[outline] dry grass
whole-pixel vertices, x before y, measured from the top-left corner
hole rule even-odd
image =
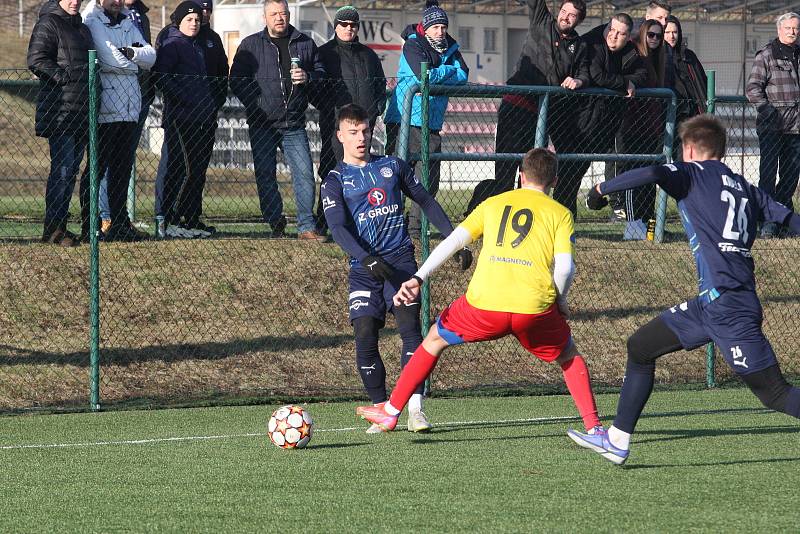
[[[105,403],[143,399],[169,403],[228,396],[358,395],[361,384],[353,369],[354,348],[347,318],[346,261],[335,245],[312,245],[289,240],[229,240],[194,242],[153,242],[134,245],[102,245],[101,319],[102,397]],[[86,404],[88,386],[88,248],[65,250],[43,245],[7,243],[0,247],[0,290],[0,409]],[[685,243],[626,243],[582,239],[579,251],[579,273],[572,295],[574,337],[590,363],[596,383],[618,384],[623,374],[625,337],[665,307],[679,302],[694,293],[694,269]],[[450,350],[437,370],[433,387],[440,390],[514,384],[560,384],[558,368],[534,361],[508,340]],[[756,250],[768,332],[788,371],[800,372],[795,319],[798,314],[796,240],[770,242]],[[669,357],[657,371],[662,382],[701,382],[705,377],[703,351]],[[448,264],[434,280],[433,309],[437,311],[462,292],[469,277]],[[381,345],[392,381],[397,375],[399,340],[390,323]]]

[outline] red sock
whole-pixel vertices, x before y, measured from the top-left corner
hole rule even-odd
[[[390,396],[389,403],[395,408],[402,411],[419,385],[423,383],[433,370],[439,358],[431,354],[420,344],[402,371],[395,387]]]
[[[599,420],[595,401],[591,387],[589,372],[584,359],[579,355],[577,355],[569,361],[561,365],[565,382],[579,412],[583,420],[585,428],[588,430],[596,426],[601,424]]]

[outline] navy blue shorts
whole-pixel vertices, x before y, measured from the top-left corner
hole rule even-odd
[[[696,298],[664,311],[660,316],[678,337],[684,349],[691,350],[712,341],[717,345],[727,363],[736,374],[741,375],[749,374],[777,364],[775,353],[762,331],[763,312],[759,299],[753,291],[741,290],[727,290],[711,302]]]
[[[360,317],[371,316],[384,323],[387,311],[392,311],[393,305],[392,298],[399,289],[402,283],[408,280],[417,270],[417,266],[413,251],[403,251],[392,255],[382,256],[383,261],[395,270],[395,277],[390,281],[379,281],[374,278],[359,264],[352,264],[349,275],[349,317],[351,322]]]

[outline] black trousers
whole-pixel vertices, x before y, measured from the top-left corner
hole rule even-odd
[[[139,140],[135,138],[137,127],[136,122],[114,122],[98,124],[98,180],[108,172],[108,193],[109,209],[113,228],[120,228],[130,225],[126,204],[132,164],[135,153],[130,147]],[[81,225],[83,234],[88,236],[89,230],[90,171],[88,163],[81,177],[79,190],[81,209]]]
[[[212,154],[216,128],[216,123],[200,123],[177,121],[172,121],[164,125],[165,139],[169,156],[166,173],[164,179],[163,206],[166,224],[178,224],[182,217],[187,224],[196,223],[202,214],[202,202],[207,170]]]

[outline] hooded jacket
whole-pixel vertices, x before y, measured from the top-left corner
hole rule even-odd
[[[141,109],[142,97],[138,78],[139,68],[149,70],[156,61],[156,53],[152,46],[146,43],[144,37],[130,18],[128,10],[122,7],[119,21],[112,22],[101,6],[95,3],[94,9],[87,15],[85,23],[89,28],[97,50],[101,85],[100,106],[98,121],[102,123],[123,122],[137,122]],[[134,51],[131,61],[119,50],[124,47],[129,47]],[[140,46],[133,47],[134,43]]]
[[[757,132],[780,132],[790,134],[800,134],[800,76],[798,72],[798,60],[800,49],[796,44],[791,47],[785,47],[776,39],[769,43],[756,54],[745,90],[746,96],[751,103],[756,104],[758,109]],[[786,53],[787,48],[793,52]]]
[[[157,61],[153,69],[156,87],[162,92],[164,99],[164,123],[168,124],[174,121],[204,124],[216,121],[217,108],[211,91],[201,44],[196,37],[192,38],[183,34],[175,25],[168,27],[158,51]]]
[[[40,89],[37,97],[35,121],[35,132],[37,136],[44,137],[64,133],[85,133],[88,129],[88,51],[94,47],[91,34],[87,26],[82,23],[80,15],[68,15],[55,0],[42,5],[39,19],[33,28],[27,54],[27,66],[39,79]]]
[[[428,62],[429,84],[454,85],[463,85],[467,83],[469,71],[459,50],[459,45],[450,35],[446,33],[447,47],[444,53],[439,53],[428,43],[421,24],[407,26],[401,36],[405,40],[399,64],[397,76],[398,81],[386,113],[385,122],[397,124],[401,123],[402,104],[406,90],[411,84],[420,83],[421,63]],[[445,96],[429,96],[429,129],[436,131],[441,129],[449,98]],[[411,114],[411,124],[418,127],[422,125],[421,108],[421,95],[414,95]]]
[[[677,26],[677,44],[673,49],[666,42],[668,63],[666,68],[672,70],[672,88],[676,94],[678,99],[677,117],[679,121],[706,112],[707,82],[707,76],[702,65],[694,52],[683,46],[683,35],[680,21],[675,17],[669,16],[666,24],[673,23]]]
[[[289,89],[285,89],[282,81],[278,47],[272,42],[266,29],[244,38],[238,48],[230,70],[230,86],[233,92],[245,107],[249,126],[294,129],[305,128],[305,113],[308,103],[308,90],[309,85],[323,78],[325,73],[316,44],[310,37],[299,31],[290,24],[288,28],[289,38],[289,48],[291,57],[300,58],[300,66],[307,74],[309,82],[301,84],[287,84]]]

